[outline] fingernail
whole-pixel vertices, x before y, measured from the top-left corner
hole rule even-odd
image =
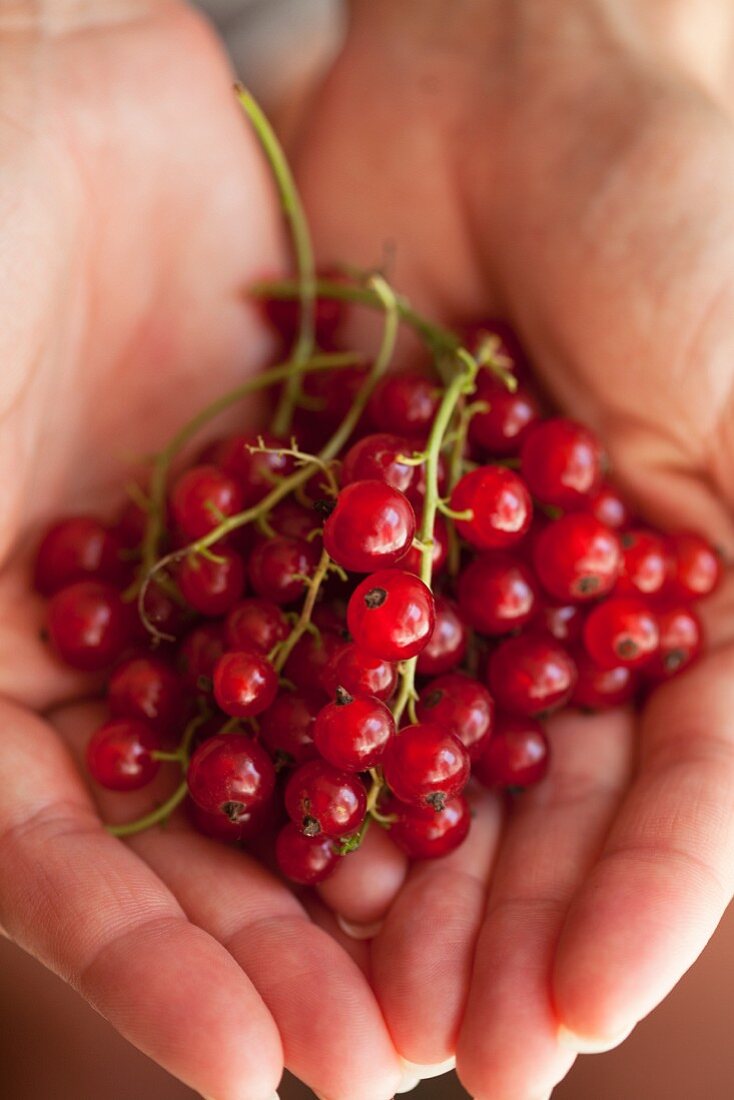
[[[355,923],[348,921],[340,915],[336,913],[336,919],[339,926],[345,934],[356,940],[365,940],[373,938],[380,932],[384,922],[381,920],[370,923]]]
[[[398,1087],[396,1089],[396,1094],[401,1094],[409,1092],[416,1088],[421,1083],[421,1079],[406,1073],[402,1077]]]
[[[451,1056],[441,1063],[420,1065],[413,1063],[405,1059],[401,1059],[405,1076],[416,1077],[420,1080],[424,1080],[440,1076],[450,1072],[456,1068],[456,1056]]]
[[[609,1051],[617,1047],[630,1035],[634,1025],[613,1037],[605,1039],[597,1039],[585,1038],[574,1033],[562,1025],[558,1029],[557,1037],[559,1044],[578,1053],[585,1054],[601,1053]]]

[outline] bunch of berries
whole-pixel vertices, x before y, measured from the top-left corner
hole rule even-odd
[[[35,587],[48,598],[48,638],[58,657],[73,668],[106,676],[109,719],[92,735],[86,759],[92,780],[114,791],[134,791],[151,782],[161,767],[184,770],[176,792],[144,819],[113,830],[124,835],[161,820],[185,799],[195,827],[226,842],[273,841],[276,862],[286,877],[307,886],[325,879],[374,824],[415,860],[443,855],[464,841],[472,819],[465,791],[470,780],[515,792],[543,779],[551,753],[543,719],[567,706],[595,710],[632,703],[661,682],[684,671],[702,650],[701,624],[692,605],[716,588],[721,564],[707,541],[694,533],[663,534],[639,523],[608,479],[601,443],[585,426],[560,416],[543,417],[525,357],[510,330],[498,323],[475,326],[460,339],[416,318],[380,281],[357,282],[321,280],[314,314],[319,353],[290,357],[270,377],[285,382],[270,431],[216,439],[187,467],[170,474],[175,446],[164,451],[149,483],[110,525],[85,515],[63,519],[44,534],[37,557]],[[384,308],[384,343],[372,366],[337,346],[348,299]],[[396,311],[427,336],[436,364],[386,374]],[[299,341],[298,284],[271,284],[265,310],[285,344]]]

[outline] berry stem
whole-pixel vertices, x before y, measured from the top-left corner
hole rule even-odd
[[[426,448],[425,494],[419,539],[422,544],[420,578],[430,589],[432,578],[433,559],[432,548],[434,527],[440,500],[438,488],[438,464],[443,443],[456,409],[463,397],[474,392],[474,384],[478,366],[476,361],[464,348],[458,348],[457,357],[463,368],[448,385],[436,414]],[[401,685],[393,711],[397,726],[407,707],[411,723],[418,721],[415,711],[416,690],[415,683],[417,656],[404,663],[401,670]]]
[[[288,378],[293,364],[287,361],[259,374],[210,403],[182,427],[155,458],[150,483],[150,494],[146,506],[148,517],[142,545],[142,563],[140,575],[143,579],[153,569],[165,525],[165,502],[168,474],[172,461],[188,442],[210,421],[250,394],[270,387]],[[310,372],[344,368],[362,362],[363,356],[353,353],[333,353],[313,356],[304,368]]]
[[[275,413],[272,427],[275,435],[284,437],[290,429],[294,411],[300,395],[303,369],[314,348],[314,317],[316,290],[314,255],[308,223],[295,182],[283,150],[266,116],[252,95],[240,84],[236,84],[235,92],[259,140],[278,189],[282,210],[289,227],[298,278],[298,296],[300,303],[299,329],[291,359],[291,368]]]
[[[371,280],[376,294],[383,304],[384,316],[383,334],[379,351],[362,386],[345,418],[316,457],[323,463],[328,463],[337,457],[357,426],[375,386],[388,367],[394,352],[399,322],[396,298],[388,283],[380,276],[375,275]],[[138,608],[141,621],[153,636],[166,640],[167,636],[159,631],[148,619],[145,609],[145,591],[157,573],[190,554],[200,553],[233,531],[269,513],[280,500],[306,483],[313,474],[309,464],[283,480],[256,505],[245,511],[229,517],[204,537],[166,555],[153,564],[145,574],[138,596]]]
[[[287,639],[281,644],[273,661],[274,666],[277,672],[281,672],[294,648],[302,636],[309,628],[313,611],[321,585],[328,574],[331,562],[328,554],[324,549],[314,574],[309,580],[307,594],[299,616]]]
[[[137,834],[166,821],[185,798],[188,788],[185,779],[169,798],[153,811],[146,815],[129,823],[113,826],[106,826],[107,831],[112,835],[118,837],[125,837]]]

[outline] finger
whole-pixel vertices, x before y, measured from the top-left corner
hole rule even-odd
[[[440,1063],[455,1054],[456,1037],[469,983],[474,945],[485,903],[486,885],[501,826],[500,800],[486,792],[473,793],[475,816],[466,842],[445,858],[414,863],[372,946],[372,971],[374,986],[397,1049],[404,1058],[420,1065]]]
[[[643,720],[643,752],[640,773],[623,806],[598,862],[572,905],[563,930],[554,969],[554,994],[561,1023],[577,1037],[577,1045],[611,1046],[665,996],[705,946],[730,899],[734,885],[734,733],[731,718],[734,701],[734,652],[730,647],[711,655],[686,675],[658,690],[650,701]]]
[[[202,930],[190,924],[174,897],[136,856],[102,829],[71,761],[57,736],[39,719],[7,702],[0,704],[0,726],[3,732],[2,772],[6,779],[0,810],[0,922],[14,940],[77,988],[125,1037],[175,1075],[199,1091],[222,1100],[264,1100],[272,1095],[282,1070],[282,1054],[277,1029],[256,991],[226,950]],[[216,1036],[217,1058],[212,1058],[212,1036]]]
[[[386,832],[374,825],[367,833],[360,848],[343,860],[334,874],[321,885],[318,892],[323,901],[341,917],[343,922],[369,927],[380,921],[388,910],[404,881],[408,865],[407,857],[390,841]]]
[[[558,1025],[552,1003],[549,978],[554,948],[569,901],[601,844],[630,773],[632,719],[623,711],[587,716],[569,713],[548,724],[554,753],[549,775],[537,789],[527,791],[518,801],[508,821],[492,881],[487,908],[477,946],[470,992],[458,1046],[458,1073],[466,1088],[480,1100],[528,1100],[547,1093],[567,1072],[576,1056],[557,1042]]]

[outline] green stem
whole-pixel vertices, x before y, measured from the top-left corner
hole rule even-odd
[[[294,648],[309,626],[319,590],[329,570],[330,560],[328,553],[324,549],[314,575],[310,580],[307,595],[298,619],[288,637],[279,649],[273,663],[277,672],[281,672]]]
[[[238,98],[252,125],[261,144],[278,189],[282,209],[290,231],[298,278],[298,297],[300,301],[300,317],[298,334],[292,357],[293,369],[288,378],[275,413],[272,428],[275,435],[284,437],[290,429],[293,415],[300,393],[303,367],[314,349],[315,275],[314,255],[308,224],[296,185],[283,150],[266,116],[253,96],[239,83],[235,89]]]
[[[420,578],[427,586],[431,588],[433,559],[432,550],[434,526],[439,503],[438,480],[439,457],[444,439],[457,406],[462,397],[472,390],[478,366],[469,354],[459,348],[458,355],[464,369],[453,378],[446,389],[432,426],[426,449],[426,487],[419,538],[422,543]],[[407,706],[411,721],[415,723],[415,680],[417,661],[416,657],[405,662],[401,675],[401,686],[393,711],[396,723],[399,723]]]
[[[173,459],[194,436],[210,421],[250,394],[270,387],[288,378],[292,369],[290,360],[261,373],[215,400],[203,409],[177,432],[162,451],[155,458],[151,477],[146,530],[142,545],[142,559],[141,576],[145,576],[153,567],[164,530],[165,501],[168,473]],[[343,368],[361,362],[363,357],[353,353],[336,353],[314,356],[304,368],[310,372]]]
[[[184,780],[166,802],[148,814],[132,822],[115,826],[106,826],[107,831],[112,835],[118,837],[125,837],[137,834],[167,820],[184,799],[187,793],[187,784]]]
[[[396,343],[399,319],[395,296],[387,283],[379,276],[374,276],[372,281],[377,295],[383,303],[385,317],[380,348],[369,372],[347,415],[317,456],[325,464],[337,457],[357,426],[375,386],[390,364]],[[160,638],[167,638],[148,619],[145,609],[145,592],[156,573],[190,554],[200,553],[230,533],[255,520],[262,514],[268,514],[279,501],[307,482],[312,475],[312,468],[307,465],[283,480],[258,504],[243,512],[227,518],[216,528],[200,539],[159,559],[146,574],[138,596],[138,609],[141,620],[151,634]]]

